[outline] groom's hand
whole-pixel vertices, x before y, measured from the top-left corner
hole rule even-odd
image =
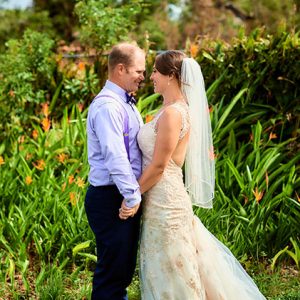
[[[125,198],[122,202],[121,207],[119,210],[119,217],[124,220],[125,220],[129,217],[133,217],[139,209],[140,203],[131,208],[126,206]]]

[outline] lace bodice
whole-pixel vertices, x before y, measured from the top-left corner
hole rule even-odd
[[[160,224],[165,230],[164,232],[171,240],[174,235],[174,231],[181,227],[185,219],[192,216],[192,209],[191,202],[186,192],[183,181],[183,176],[181,166],[178,166],[171,158],[165,169],[159,182],[152,187],[149,191],[144,194],[143,207],[143,219],[150,223]],[[155,147],[157,122],[165,110],[161,110],[152,121],[144,125],[140,130],[138,137],[138,142],[143,154],[143,169],[145,169],[151,161]],[[179,102],[170,105],[181,113],[182,123],[180,135],[181,140],[187,133],[189,129],[189,121],[188,106],[184,103]]]
[[[151,162],[154,150],[157,131],[157,123],[160,117],[164,112],[162,108],[158,113],[151,122],[145,124],[140,130],[138,136],[138,140],[139,146],[142,151],[143,155],[143,169]],[[189,130],[190,126],[188,108],[187,104],[180,102],[176,102],[170,106],[180,112],[182,119],[182,125],[179,139],[181,139],[186,135]],[[171,158],[169,165],[171,166],[175,164]]]

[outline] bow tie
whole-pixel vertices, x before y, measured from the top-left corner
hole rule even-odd
[[[131,105],[134,104],[138,103],[137,102],[137,100],[131,95],[127,93],[126,94],[126,102]]]

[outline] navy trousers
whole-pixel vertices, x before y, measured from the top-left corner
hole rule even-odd
[[[115,185],[97,187],[89,186],[86,194],[85,203],[85,208],[89,224],[94,233],[96,238],[97,256],[97,262],[94,274],[93,281],[92,300],[122,300],[127,298],[126,289],[131,282],[135,270],[137,254],[138,242],[139,239],[140,211],[134,217],[130,217],[126,220],[121,220],[118,215],[123,198]]]

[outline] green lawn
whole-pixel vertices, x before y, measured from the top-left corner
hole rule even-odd
[[[40,288],[36,290],[36,280],[39,280],[39,273],[28,277],[30,282],[31,292],[27,296],[21,278],[15,277],[15,291],[13,292],[11,288],[11,284],[10,280],[6,280],[6,285],[2,280],[0,284],[0,299],[6,300],[15,299],[35,299],[48,300],[52,299],[63,300],[67,299],[74,300],[80,299],[84,300],[90,299],[92,272],[88,270],[82,270],[74,268],[70,274],[60,272],[58,268],[54,267],[44,279],[43,283],[39,284]],[[300,272],[293,266],[283,266],[272,273],[269,266],[265,264],[259,264],[247,270],[268,300],[300,300]],[[129,289],[129,300],[140,300],[138,276],[136,275]]]

